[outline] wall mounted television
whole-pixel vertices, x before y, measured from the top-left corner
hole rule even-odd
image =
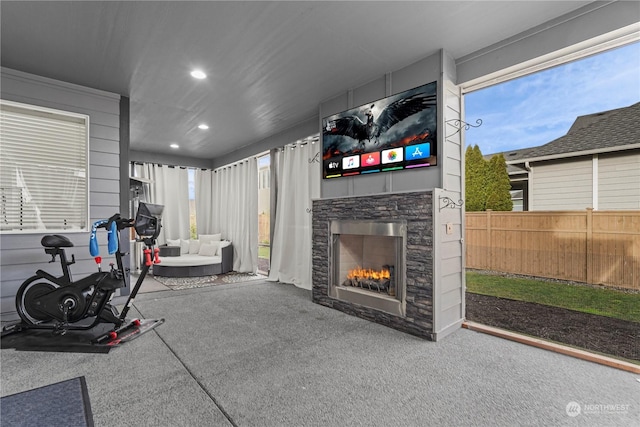
[[[432,82],[322,119],[323,158],[323,178],[327,179],[401,170],[410,170],[437,165],[437,91],[436,82]]]

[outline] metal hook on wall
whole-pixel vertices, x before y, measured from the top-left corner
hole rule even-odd
[[[440,203],[439,210],[446,209],[446,208],[453,209],[461,209],[464,203],[465,202],[461,199],[460,198],[457,202],[452,199],[448,197],[444,196],[445,197],[439,197]]]
[[[477,124],[475,125],[466,122],[459,119],[452,119],[450,120],[446,120],[445,123],[450,124],[457,129],[455,132],[445,137],[444,139],[449,138],[458,133],[463,129],[468,131],[472,127],[476,128],[481,126],[483,122],[482,119],[477,119],[475,123]]]

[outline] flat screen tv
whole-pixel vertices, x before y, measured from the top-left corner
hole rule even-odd
[[[436,81],[334,115],[322,118],[323,178],[327,179],[401,170],[409,170],[437,165],[437,93]]]

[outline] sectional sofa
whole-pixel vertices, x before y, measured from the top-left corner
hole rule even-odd
[[[232,271],[233,267],[233,244],[229,241],[221,240],[221,234],[201,235],[196,239],[168,239],[166,244],[160,246],[160,263],[153,266],[153,275],[168,277],[192,277],[222,274]]]

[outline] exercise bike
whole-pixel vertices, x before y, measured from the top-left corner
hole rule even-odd
[[[46,253],[52,256],[50,263],[55,262],[58,256],[62,271],[62,276],[57,277],[43,270],[37,270],[35,274],[22,283],[16,295],[16,310],[22,322],[4,327],[1,335],[29,329],[49,329],[55,335],[64,335],[69,331],[87,331],[102,323],[113,324],[113,328],[90,340],[92,344],[117,345],[137,337],[163,323],[165,319],[127,320],[126,316],[151,266],[159,262],[156,240],[161,229],[161,217],[163,206],[144,203],[140,203],[135,220],[123,218],[117,213],[107,220],[96,221],[93,225],[90,241],[90,252],[98,265],[98,271],[77,281],[73,281],[69,266],[75,263],[75,254],[69,262],[64,249],[75,246],[67,237],[60,235],[47,235],[42,238],[41,243]],[[119,232],[134,226],[137,236],[136,242],[144,242],[145,261],[140,274],[121,312],[110,302],[116,290],[129,285],[128,269],[124,269],[122,257],[127,254],[120,250]],[[111,263],[109,271],[102,271],[96,234],[98,229],[106,229],[108,233],[108,246],[110,255],[115,253],[116,264]]]

